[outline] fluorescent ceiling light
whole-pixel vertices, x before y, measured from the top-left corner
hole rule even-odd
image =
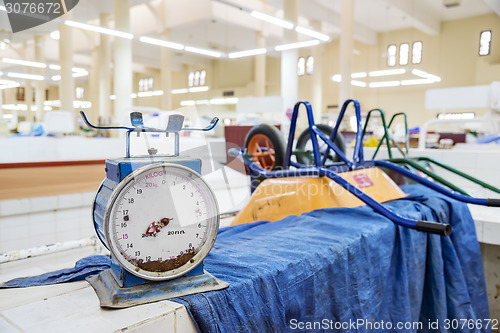
[[[60,70],[61,68],[61,66],[60,65],[50,64],[49,67],[49,69],[56,70]]]
[[[367,73],[365,72],[356,72],[358,73],[353,73],[351,74],[351,78],[363,78],[367,77]]]
[[[194,102],[196,103],[194,104],[199,105],[207,105],[211,102],[208,100],[198,100]]]
[[[135,93],[133,93],[130,95],[132,99],[134,99],[138,97],[139,96]]]
[[[69,20],[65,20],[65,24],[70,26],[82,29],[96,32],[114,36],[123,38],[128,39],[133,39],[134,35],[130,33],[124,32],[92,25],[82,23]]]
[[[13,117],[13,115],[11,114],[4,114],[3,117],[5,119],[12,119]]]
[[[273,16],[269,15],[256,11],[252,11],[251,10],[250,15],[256,18],[267,22],[284,28],[287,29],[292,29],[295,25],[291,22],[277,18]]]
[[[171,90],[171,94],[177,94],[188,93],[189,90],[186,88],[182,89],[175,89]]]
[[[2,61],[5,63],[15,64],[20,65],[32,67],[41,68],[46,68],[47,66],[46,64],[38,62],[28,61],[18,59],[6,58],[2,58]]]
[[[10,77],[23,79],[34,80],[40,80],[38,81],[44,80],[44,77],[41,75],[28,74],[20,73],[7,73],[7,76]]]
[[[43,109],[45,111],[51,111],[52,109],[52,107],[50,106],[44,106]]]
[[[116,96],[114,95],[110,95],[110,100],[115,100],[116,98]]]
[[[406,86],[411,85],[428,84],[434,83],[436,81],[429,79],[415,79],[411,80],[403,80],[401,81],[401,85]]]
[[[180,104],[182,106],[188,106],[195,105],[195,101],[193,100],[184,100],[186,101],[181,101]]]
[[[137,95],[139,97],[148,97],[153,96],[153,91],[147,91],[145,92],[138,92]]]
[[[367,85],[367,83],[365,82],[355,80],[351,80],[351,85],[356,86],[362,87],[366,87]]]
[[[189,88],[189,92],[199,92],[208,91],[209,89],[209,87],[207,86],[201,86],[199,87],[195,87]]]
[[[277,51],[281,51],[299,48],[312,46],[317,45],[321,42],[320,41],[316,39],[317,40],[313,40],[301,42],[292,43],[288,44],[284,44],[276,46],[275,49]]]
[[[55,75],[50,78],[54,81],[58,81],[61,80],[61,76],[59,75]]]
[[[156,96],[160,96],[164,94],[165,93],[161,90],[156,90],[158,91],[153,91],[153,95]]]
[[[236,52],[230,53],[229,52],[228,57],[232,59],[244,57],[248,56],[252,56],[257,55],[264,54],[267,52],[266,48],[257,48],[259,49],[255,49],[249,50]]]
[[[213,57],[219,58],[223,55],[220,52],[209,50],[199,48],[188,46],[187,45],[184,49],[185,51],[198,54],[205,55]]]
[[[183,44],[171,42],[163,40],[146,37],[143,36],[139,38],[140,41],[146,43],[165,47],[178,50],[182,50],[184,49],[184,45]]]
[[[331,77],[332,81],[337,82],[341,82],[341,75],[339,74],[335,74],[337,75],[334,75]]]
[[[89,74],[87,71],[77,71],[79,72],[74,72],[72,75],[72,77],[76,78],[86,76]]]
[[[395,75],[403,74],[407,71],[404,69],[392,69],[390,70],[386,70],[372,71],[367,74],[372,77],[380,76]]]
[[[400,81],[383,81],[379,82],[375,82],[369,83],[369,87],[375,88],[376,87],[391,87],[398,86],[400,85]]]
[[[411,73],[422,78],[431,80],[434,82],[440,82],[441,80],[441,78],[440,77],[426,72],[418,69],[413,69]]]
[[[327,35],[310,29],[300,26],[296,26],[295,29],[297,32],[311,37],[316,38],[320,40],[325,42],[329,40],[331,38]]]
[[[60,32],[57,30],[53,31],[50,34],[50,38],[55,40],[59,40],[60,38]]]

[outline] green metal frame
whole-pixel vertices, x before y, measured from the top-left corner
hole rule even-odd
[[[468,174],[454,168],[448,165],[428,157],[420,157],[408,158],[409,146],[409,138],[407,120],[407,115],[403,112],[397,113],[392,116],[388,125],[386,125],[385,114],[382,109],[377,108],[369,111],[365,123],[363,130],[363,138],[372,112],[379,112],[382,120],[382,124],[384,128],[384,134],[379,143],[371,159],[375,159],[384,140],[388,149],[389,161],[398,164],[403,165],[408,168],[412,168],[421,172],[438,182],[462,194],[472,196],[464,190],[448,181],[420,164],[417,162],[426,162],[432,170],[432,164],[436,165],[446,170],[464,178],[472,182],[497,193],[500,193],[500,189],[482,181]],[[397,143],[393,142],[403,156],[402,158],[393,158],[392,149],[390,142],[391,139],[389,129],[397,116],[403,116],[404,120],[406,137],[405,144],[405,152],[401,149]]]

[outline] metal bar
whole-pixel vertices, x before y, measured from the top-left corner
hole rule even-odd
[[[497,193],[500,193],[500,189],[482,181],[461,171],[454,168],[450,166],[433,159],[426,157],[416,157],[418,158],[413,158],[422,161],[426,161],[437,165],[447,170],[460,176],[481,186]]]
[[[341,122],[343,118],[348,105],[352,102],[355,107],[355,114],[357,121],[357,128],[355,146],[353,156],[353,161],[354,167],[356,167],[364,162],[362,134],[360,105],[358,101],[351,99],[347,99],[344,103],[339,114],[336,124],[330,136],[330,141],[334,142],[336,136]],[[330,151],[330,147],[327,147],[325,154],[323,158],[322,164],[323,166],[326,162],[327,157]]]
[[[285,169],[289,169],[291,160],[293,145],[294,137],[295,133],[298,114],[301,104],[305,105],[309,124],[310,136],[313,148],[314,160],[315,164],[319,167],[321,164],[321,151],[320,153],[317,137],[312,129],[315,125],[311,106],[309,102],[305,101],[300,101],[295,104],[291,119],[290,129],[289,134],[283,167]]]
[[[465,195],[458,193],[450,191],[442,186],[430,181],[415,174],[393,163],[387,161],[375,160],[375,165],[387,168],[400,173],[409,178],[441,193],[456,200],[468,203],[487,206],[492,206],[492,199],[486,199],[469,197]]]
[[[194,131],[209,131],[213,129],[217,124],[219,120],[219,118],[217,117],[213,117],[209,125],[204,128],[191,128],[185,127],[187,128],[182,128],[181,131],[187,130]]]
[[[408,126],[407,117],[406,113],[402,112],[401,112],[394,114],[389,122],[388,127],[389,128],[391,127],[392,123],[395,119],[396,117],[401,115],[404,117],[405,133],[405,148],[406,154],[402,154],[405,158],[409,153],[409,137]],[[399,149],[399,147],[396,142],[396,145]]]
[[[407,164],[425,174],[433,179],[450,188],[458,192],[468,196],[472,196],[471,195],[462,189],[441,177],[430,171],[416,162],[406,158],[393,158],[388,161],[399,164]]]
[[[30,248],[6,252],[0,254],[0,264],[3,263],[15,261],[43,255],[60,252],[73,249],[90,246],[94,246],[97,244],[95,236],[91,238],[88,238],[79,240],[69,241],[46,245]]]
[[[367,126],[372,112],[376,112],[377,111],[379,112],[381,117],[384,130],[384,134],[382,138],[379,142],[375,152],[374,153],[372,157],[372,159],[374,159],[378,152],[384,139],[386,140],[386,146],[387,144],[389,158],[392,159],[392,151],[391,146],[389,140],[389,136],[388,127],[386,124],[385,118],[385,114],[383,110],[379,108],[376,108],[369,111],[366,118],[365,123],[363,130],[363,140],[366,133]]]

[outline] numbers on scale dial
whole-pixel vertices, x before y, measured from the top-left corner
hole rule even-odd
[[[113,207],[120,210],[115,210],[113,217],[118,223],[113,225],[112,235],[118,250],[129,263],[136,267],[149,272],[161,272],[176,268],[189,262],[204,245],[212,228],[211,223],[214,216],[208,216],[213,213],[207,201],[207,191],[203,189],[204,184],[193,176],[193,172],[168,172],[160,166],[134,177],[123,189],[122,195],[118,196]]]

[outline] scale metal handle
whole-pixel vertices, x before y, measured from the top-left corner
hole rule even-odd
[[[141,132],[158,133],[166,133],[167,138],[170,133],[174,133],[175,147],[174,157],[179,155],[179,131],[211,131],[217,124],[220,118],[216,117],[213,117],[209,125],[203,128],[194,128],[182,127],[184,122],[185,117],[181,114],[169,114],[167,127],[164,129],[153,128],[144,126],[142,114],[141,112],[131,112],[130,117],[131,123],[133,127],[119,126],[98,126],[91,124],[83,111],[79,111],[83,120],[88,127],[95,129],[101,129],[106,130],[113,129],[122,130],[127,130],[126,139],[126,157],[130,158],[130,133],[136,132],[139,136]]]

